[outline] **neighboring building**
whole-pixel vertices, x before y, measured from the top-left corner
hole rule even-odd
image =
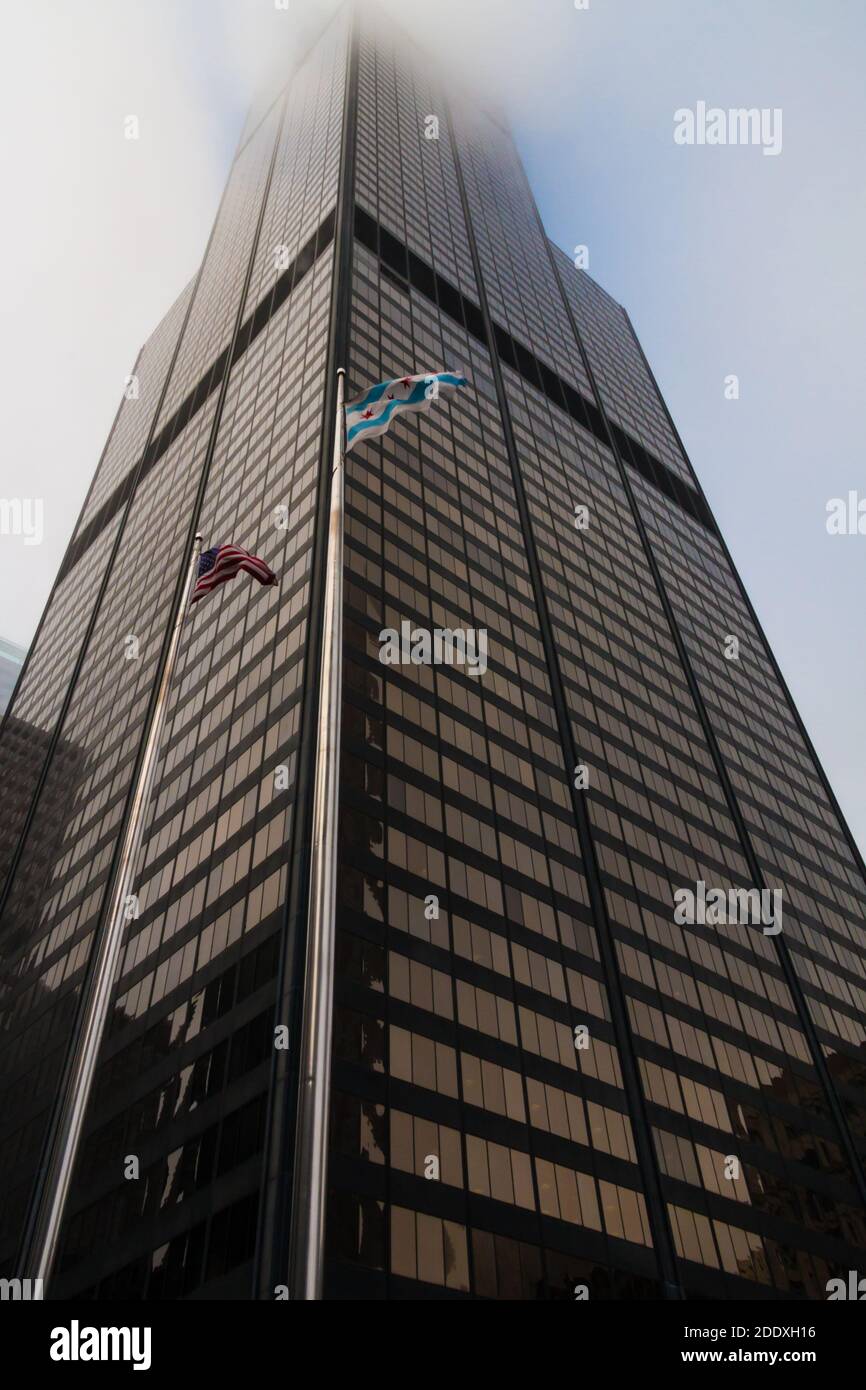
[[[412,44],[342,9],[280,92],[248,118],[201,269],[139,354],[137,399],[123,402],[61,570],[12,712],[46,741],[12,810],[2,969],[0,1257],[12,1272],[70,1033],[70,1016],[93,950],[162,642],[197,511],[207,544],[229,539],[259,552],[281,575],[277,591],[239,579],[202,604],[184,632],[137,881],[141,913],[128,927],[51,1295],[144,1299],[273,1297],[287,1266],[328,471],[336,367],[347,366],[350,392],[405,371],[463,368],[471,387],[348,455],[341,836],[326,1297],[569,1299],[585,1284],[591,1298],[823,1299],[827,1278],[862,1266],[866,1244],[865,872],[623,310],[546,238],[510,135],[466,93],[447,97]],[[378,633],[407,619],[417,626],[487,629],[489,670],[381,664]],[[675,920],[675,893],[702,882],[715,889],[783,890],[783,930]],[[62,804],[63,842],[43,856]],[[289,1024],[289,1050],[273,1049],[278,1024]],[[141,1163],[137,1182],[123,1177],[128,1155]]]
[[[4,714],[8,706],[26,656],[26,649],[20,647],[16,644],[6,639],[0,638],[0,715]]]

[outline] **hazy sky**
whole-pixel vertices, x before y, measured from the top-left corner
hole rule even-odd
[[[589,245],[591,274],[628,308],[730,548],[856,836],[866,846],[866,650],[862,620],[866,535],[827,535],[826,501],[866,487],[861,405],[866,334],[863,133],[866,128],[866,5],[856,0],[590,0],[586,11],[565,0],[401,0],[399,21],[493,93],[508,111],[549,233],[563,246]],[[0,298],[5,313],[0,366],[3,455],[1,496],[44,499],[44,541],[29,547],[21,536],[0,535],[0,634],[26,645],[34,631],[139,346],[198,265],[247,105],[263,71],[334,7],[330,0],[290,0],[286,12],[266,0],[45,0],[4,6],[0,32],[0,185],[4,189]],[[757,147],[680,147],[673,140],[674,111],[701,102],[720,107],[782,108],[782,152],[769,158]],[[725,400],[723,379],[732,372],[740,379],[740,400]],[[139,117],[141,139],[124,140],[123,119]]]

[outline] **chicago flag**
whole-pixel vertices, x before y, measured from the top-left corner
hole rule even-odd
[[[443,390],[450,390],[468,384],[466,377],[451,372],[419,374],[381,383],[369,388],[362,396],[346,405],[346,447],[347,451],[360,441],[383,434],[397,415],[406,411],[428,410]]]

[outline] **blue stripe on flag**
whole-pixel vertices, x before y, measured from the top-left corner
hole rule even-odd
[[[366,407],[379,401],[387,389],[394,384],[394,381],[389,380],[370,387],[366,393],[359,399],[348,404],[348,408],[354,411],[366,408]]]
[[[396,399],[388,404],[384,410],[369,420],[362,420],[351,426],[347,433],[347,442],[351,442],[359,434],[370,428],[378,428],[389,423],[391,418],[394,413],[425,401],[427,385],[423,380],[415,385],[409,395],[401,400]]]

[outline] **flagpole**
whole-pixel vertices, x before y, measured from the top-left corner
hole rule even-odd
[[[24,1273],[47,1282],[52,1270],[101,1043],[104,1035],[114,980],[121,949],[138,853],[141,847],[146,809],[149,803],[181,631],[201,553],[202,535],[195,535],[184,581],[174,616],[170,642],[145,737],[145,747],[134,791],[119,859],[113,878],[105,931],[97,943],[96,954],[82,1006],[81,1022],[70,1068],[61,1095],[57,1137],[42,1173],[24,1253]]]
[[[333,1010],[342,674],[345,416],[345,370],[337,371],[337,403],[331,477],[315,771],[310,882],[295,1169],[292,1215],[292,1298],[317,1301],[322,1295]]]

